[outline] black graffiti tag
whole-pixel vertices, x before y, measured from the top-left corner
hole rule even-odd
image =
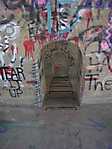
[[[10,86],[9,91],[9,92],[12,98],[13,97],[19,97],[22,93],[23,95],[23,90],[21,88],[20,84],[24,79],[25,81],[25,76],[22,68],[20,67],[13,68],[5,67],[0,67],[0,74],[3,81],[7,81],[5,80],[9,81]]]

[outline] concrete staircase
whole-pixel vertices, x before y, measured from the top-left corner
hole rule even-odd
[[[68,76],[60,77],[62,76],[56,76],[58,77],[54,77],[51,82],[48,94],[46,95],[44,105],[45,108],[75,108],[76,106],[76,102],[73,91],[71,82],[70,81]]]

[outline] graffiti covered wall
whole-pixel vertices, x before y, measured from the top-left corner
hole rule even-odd
[[[58,41],[62,40],[72,42],[74,45],[74,47],[78,46],[82,52],[83,60],[83,66],[82,71],[86,72],[81,76],[84,81],[85,79],[85,88],[83,93],[82,102],[97,102],[97,97],[102,103],[102,97],[108,98],[108,102],[112,101],[112,38],[112,13],[111,9],[112,5],[112,1],[92,0],[13,0],[15,1],[7,0],[0,0],[0,67],[0,104],[19,104],[31,105],[36,104],[41,105],[44,94],[46,90],[46,81],[43,75],[42,60],[44,53],[43,49],[45,45],[54,41]]]

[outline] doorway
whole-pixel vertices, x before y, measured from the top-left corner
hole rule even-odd
[[[44,98],[44,107],[49,108],[68,108],[75,107],[80,105],[80,93],[81,81],[82,61],[82,56],[81,52],[79,48],[74,46],[74,44],[66,41],[56,41],[51,43],[50,43],[44,48],[43,65],[45,79],[47,87]]]

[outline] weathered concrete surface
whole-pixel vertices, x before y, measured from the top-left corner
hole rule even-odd
[[[39,111],[38,112],[36,108],[23,108],[1,107],[0,110],[0,149],[112,149],[112,115],[111,117],[112,109],[112,104],[102,104],[98,105],[85,105],[81,106],[80,110],[68,109],[50,109],[47,111],[42,111],[44,110]]]

